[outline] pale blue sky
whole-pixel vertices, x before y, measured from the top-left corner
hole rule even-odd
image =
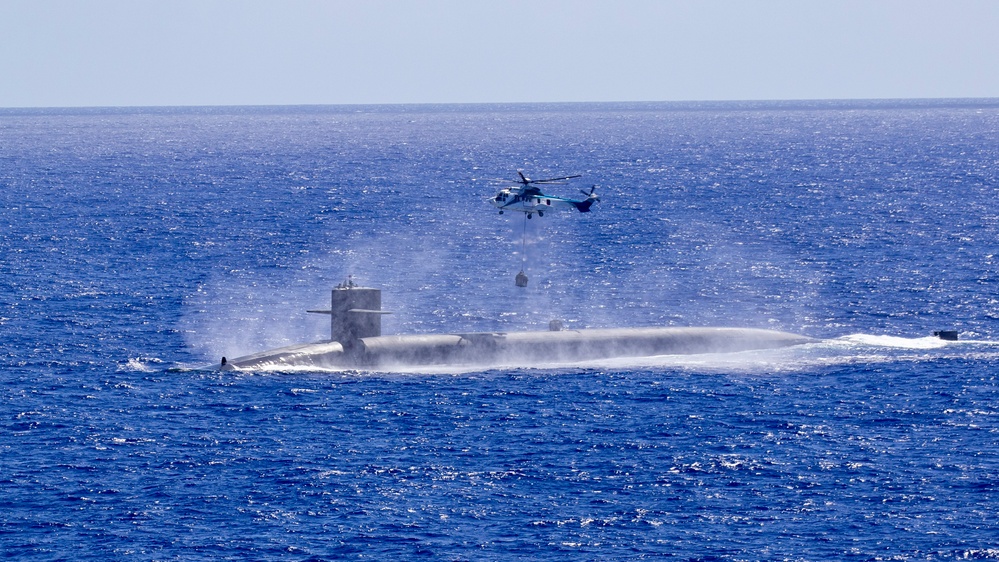
[[[487,102],[737,100],[999,97],[999,0],[697,0],[338,1],[300,0],[0,0],[0,107],[432,103]]]

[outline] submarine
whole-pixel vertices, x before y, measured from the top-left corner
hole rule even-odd
[[[560,321],[552,321],[546,331],[481,332],[437,334],[381,335],[381,316],[390,312],[381,310],[381,289],[360,286],[349,280],[332,288],[330,309],[307,311],[331,316],[330,340],[292,345],[231,359],[223,357],[217,370],[279,370],[283,368],[312,368],[328,370],[396,368],[410,366],[530,366],[544,364],[564,364],[592,360],[690,354],[725,353],[780,348],[816,342],[813,338],[785,332],[762,329],[711,327],[659,327],[564,329]]]

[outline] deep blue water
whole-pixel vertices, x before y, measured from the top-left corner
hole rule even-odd
[[[954,101],[42,110],[0,110],[0,546],[17,559],[558,560],[918,560],[999,559],[999,101]],[[776,351],[479,371],[227,373],[191,370],[219,359],[328,336],[328,319],[304,313],[328,304],[329,288],[349,276],[383,291],[385,333],[542,329],[555,317],[572,327],[691,325],[766,327],[824,338],[823,343]],[[593,213],[524,218],[499,214],[483,201],[518,170],[535,177],[581,173],[584,178],[551,190],[566,196],[595,184],[602,198]],[[941,328],[961,331],[961,341],[948,343],[929,336]],[[522,265],[532,279],[526,291],[513,285]]]

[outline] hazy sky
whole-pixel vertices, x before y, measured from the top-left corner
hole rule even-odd
[[[625,101],[999,97],[999,0],[411,0],[272,0],[0,0],[0,107],[596,101]]]

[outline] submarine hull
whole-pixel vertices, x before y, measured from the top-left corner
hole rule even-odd
[[[254,369],[307,368],[333,369],[374,368],[436,365],[517,366],[564,363],[625,357],[736,352],[787,347],[817,341],[804,336],[771,330],[736,328],[709,328],[655,327],[646,328],[591,329],[539,332],[497,332],[454,334],[401,335],[362,337],[344,344],[333,341],[295,345],[230,360],[223,368]]]

